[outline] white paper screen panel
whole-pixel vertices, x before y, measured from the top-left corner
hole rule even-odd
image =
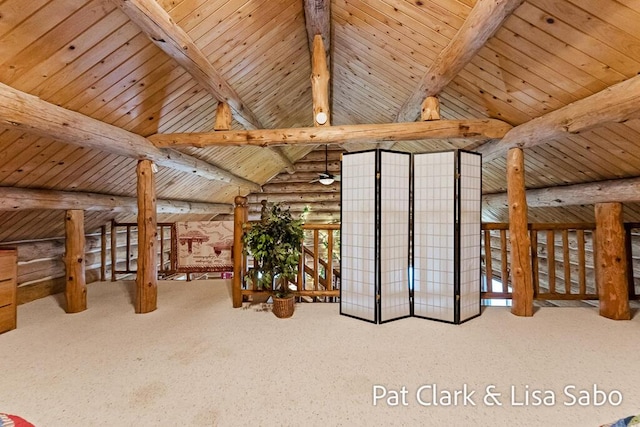
[[[427,153],[414,156],[414,315],[450,322],[455,322],[455,310],[454,251],[455,247],[454,236],[455,219],[454,215],[455,177],[455,152],[444,152],[442,153]]]
[[[376,307],[375,302],[376,297],[375,280],[375,198],[376,152],[363,152],[343,156],[341,176],[342,187],[341,194],[342,199],[341,228],[341,275],[342,273],[340,308],[342,314],[356,317],[375,322]]]
[[[380,318],[381,322],[410,316],[409,279],[408,275],[409,267],[409,223],[410,171],[410,155],[402,153],[395,153],[382,151],[380,162],[380,221],[381,225],[380,236]]]
[[[474,153],[460,152],[460,264],[460,322],[464,321],[480,314],[480,256],[481,234],[481,156]]]

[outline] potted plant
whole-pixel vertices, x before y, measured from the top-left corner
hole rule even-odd
[[[279,203],[269,206],[263,201],[260,221],[252,224],[244,233],[243,240],[245,252],[253,256],[257,266],[249,273],[259,289],[273,290],[273,312],[278,317],[289,317],[293,314],[294,304],[294,299],[289,287],[289,280],[297,276],[301,245],[304,234],[302,226],[302,219],[293,219],[289,209],[284,209]]]

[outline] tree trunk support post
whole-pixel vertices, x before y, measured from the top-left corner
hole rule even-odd
[[[86,293],[85,260],[84,210],[67,210],[65,216],[65,254],[64,258],[66,273],[66,284],[65,288],[66,310],[67,313],[78,313],[87,309]]]
[[[233,307],[238,308],[242,306],[242,281],[246,269],[244,264],[243,247],[242,239],[244,231],[243,227],[248,218],[247,198],[242,196],[236,196],[235,200],[234,217],[234,237],[233,254],[234,270],[232,286],[232,293]]]
[[[616,320],[629,320],[631,317],[629,303],[626,248],[625,243],[625,232],[623,220],[623,208],[621,203],[596,203],[595,208],[596,229],[595,234],[596,284],[598,289],[599,297],[600,316]]]
[[[157,228],[156,197],[153,164],[150,160],[139,160],[137,167],[137,181],[138,215],[137,219],[138,227],[138,256],[136,280],[135,312],[140,314],[154,311],[157,307],[157,256],[156,252]]]
[[[508,151],[507,158],[507,187],[509,210],[509,222],[512,289],[512,314],[528,317],[533,315],[533,290],[531,266],[531,247],[528,229],[528,220],[524,168],[524,157],[523,150],[519,148],[513,148]],[[502,284],[506,287],[507,283]]]

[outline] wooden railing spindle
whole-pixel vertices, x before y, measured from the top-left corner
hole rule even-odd
[[[564,276],[565,290],[565,294],[571,294],[571,269],[569,245],[569,229],[562,230],[563,254]]]
[[[555,234],[553,230],[548,230],[546,234],[547,234],[547,239],[546,243],[547,249],[547,260],[549,293],[553,294],[556,293],[556,285],[555,262]]]

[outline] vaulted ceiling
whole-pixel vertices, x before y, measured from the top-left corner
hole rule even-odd
[[[207,82],[161,45],[171,40],[152,39],[154,31],[144,28],[144,16],[136,18],[127,9],[150,1],[116,0],[0,0],[0,82],[12,89],[145,138],[155,134],[209,132],[214,130],[219,97],[226,98],[234,111],[231,129],[251,128],[246,117],[255,117],[253,128],[313,127],[310,54],[303,0],[160,0],[156,2],[169,17],[174,34],[184,34],[202,54],[220,80]],[[640,75],[640,3],[634,0],[524,0],[438,95],[443,120],[497,118],[515,127]],[[392,123],[437,57],[447,48],[477,3],[471,0],[333,0],[330,4],[329,57],[332,125]],[[0,125],[0,187],[86,192],[136,197],[135,158],[124,155],[109,143],[84,144],[31,131],[27,122],[16,126],[4,119]],[[527,188],[536,189],[640,176],[640,120],[633,118],[622,123],[606,123],[580,133],[554,138],[525,151]],[[160,165],[157,180],[158,199],[213,203],[232,203],[234,196],[251,192],[250,183],[264,184],[313,149],[308,144],[277,149],[252,146],[235,147],[177,148],[183,153],[246,181],[213,180],[190,172]],[[62,211],[38,209],[12,210],[0,211],[0,241],[62,235]],[[566,221],[593,220],[592,205],[531,209],[530,218],[535,221]],[[433,139],[396,142],[394,150],[430,151],[461,147],[475,148],[479,141]],[[504,155],[483,164],[483,191],[488,194],[506,191]],[[88,211],[86,220],[88,230],[113,218],[132,220],[132,215],[111,211]],[[160,214],[160,221],[213,218],[215,214]],[[493,206],[482,212],[485,221],[506,220],[506,209]],[[640,221],[640,204],[625,204],[627,219]],[[371,145],[344,144],[344,149],[355,150]],[[593,114],[597,116],[599,105],[593,105]],[[238,100],[245,112],[238,114]]]

